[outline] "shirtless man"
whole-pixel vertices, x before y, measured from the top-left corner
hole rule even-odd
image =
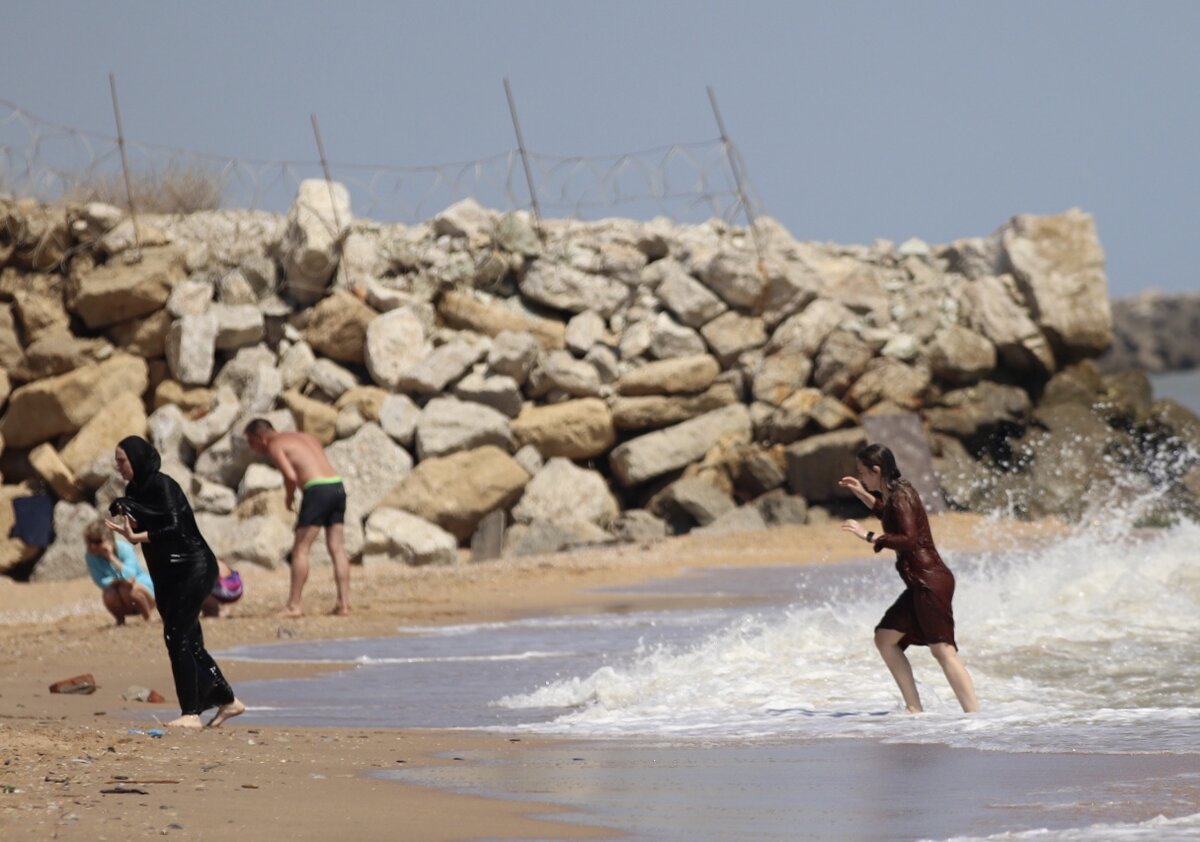
[[[302,616],[302,591],[308,578],[310,548],[323,526],[326,531],[326,545],[332,558],[337,592],[337,602],[332,614],[341,615],[349,614],[349,561],[344,548],[344,519],[346,495],[342,481],[333,468],[319,440],[309,433],[276,431],[269,421],[257,417],[243,429],[249,446],[257,452],[267,454],[284,476],[287,508],[292,511],[296,489],[302,488],[302,497],[291,555],[291,583],[289,599],[282,613],[296,617]]]

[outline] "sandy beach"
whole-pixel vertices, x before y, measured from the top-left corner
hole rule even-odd
[[[149,736],[129,729],[149,730],[144,712],[134,719],[128,712],[152,710],[162,719],[176,714],[160,623],[135,620],[119,629],[101,607],[98,592],[88,579],[63,583],[19,584],[0,578],[0,827],[5,839],[141,839],[165,835],[186,840],[247,832],[261,838],[324,839],[351,827],[361,839],[581,838],[612,834],[602,828],[554,818],[551,805],[462,795],[390,781],[376,774],[409,765],[470,763],[472,757],[513,757],[553,747],[552,741],[464,731],[370,730],[260,727],[236,719],[223,728]],[[686,536],[643,546],[621,546],[563,555],[422,569],[388,565],[354,569],[354,614],[347,618],[326,616],[334,594],[328,569],[316,569],[306,592],[308,617],[286,620],[274,615],[286,592],[287,570],[242,569],[248,592],[231,619],[205,621],[206,641],[213,652],[242,643],[386,636],[406,625],[472,622],[559,613],[619,610],[677,604],[682,597],[626,595],[596,591],[676,575],[686,569],[734,566],[829,563],[867,556],[863,545],[831,523],[721,536]],[[971,515],[949,514],[934,520],[940,547],[947,551],[993,547],[998,542],[1036,543],[1061,533],[1061,524],[1000,522]],[[231,682],[299,676],[320,667],[231,661],[224,665]],[[92,695],[50,695],[50,683],[82,673],[94,674],[99,689]],[[157,689],[168,703],[154,707],[120,698],[131,685]]]

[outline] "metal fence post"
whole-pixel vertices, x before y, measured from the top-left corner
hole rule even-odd
[[[137,223],[135,203],[133,196],[131,177],[127,158],[124,134],[115,78],[115,74],[110,72],[109,77],[111,94],[118,138],[118,144],[126,189],[129,212],[134,234],[134,246],[136,250],[140,250],[140,236]]]
[[[527,181],[536,228],[540,236],[543,234],[541,213],[527,152],[509,80],[505,77],[503,82],[510,112]]]
[[[739,163],[740,157],[727,132],[719,109],[713,88],[707,85],[707,92],[719,131],[727,162],[732,173],[740,203],[747,218],[759,265],[760,274],[766,275],[764,254],[757,229],[754,211],[750,203],[745,183],[746,179]]]
[[[338,248],[340,248],[342,233],[342,227],[338,211],[329,167],[322,139],[316,113],[310,115],[316,143],[331,203],[331,211],[333,215],[335,226],[334,238]]]

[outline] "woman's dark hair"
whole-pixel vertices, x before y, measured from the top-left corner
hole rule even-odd
[[[890,449],[880,444],[871,444],[858,451],[856,458],[861,463],[869,468],[879,468],[883,483],[890,491],[901,479],[901,473],[897,465],[894,455]]]

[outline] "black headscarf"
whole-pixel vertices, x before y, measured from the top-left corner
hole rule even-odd
[[[133,470],[133,478],[127,482],[125,495],[114,500],[110,506],[110,515],[129,514],[140,524],[158,521],[166,512],[169,505],[164,481],[167,476],[161,473],[161,458],[153,446],[140,436],[127,436],[116,445],[124,452]]]
[[[161,470],[161,458],[153,446],[140,436],[130,436],[121,440],[117,446],[125,453],[134,474],[126,487],[126,495],[113,501],[109,512],[114,515],[127,514],[132,517],[137,529],[147,533],[150,542],[143,545],[143,551],[153,571],[166,560],[200,553],[209,557],[215,566],[215,559],[199,531],[187,497],[175,480]]]
[[[152,481],[161,469],[161,458],[155,448],[144,439],[138,436],[128,436],[120,441],[117,446],[124,452],[133,470],[133,477],[127,484],[126,495],[137,500],[152,486]]]

